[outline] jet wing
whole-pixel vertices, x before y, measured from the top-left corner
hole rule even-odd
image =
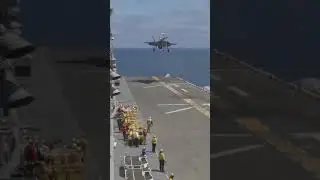
[[[157,44],[157,42],[143,42],[145,43],[152,46],[156,46]]]
[[[168,42],[169,46],[173,45],[177,45],[177,43],[173,43],[169,42],[169,44]]]

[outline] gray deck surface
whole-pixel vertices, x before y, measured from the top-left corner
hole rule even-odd
[[[125,176],[123,157],[126,156],[138,156],[141,154],[142,148],[145,146],[139,146],[138,148],[134,147],[129,147],[124,144],[122,133],[119,132],[116,121],[114,123],[114,135],[116,142],[117,140],[117,145],[114,151],[114,180],[124,180]],[[115,98],[121,103],[133,104],[137,104],[135,98],[132,94],[125,79],[123,77],[121,80],[120,88],[121,94]],[[154,180],[160,180],[168,178],[166,173],[162,173],[158,171],[159,169],[158,159],[156,155],[148,153],[148,162],[150,167],[152,171],[151,173],[153,177]],[[147,143],[150,145],[146,145],[147,149],[147,151],[150,151],[150,146],[151,141],[149,135],[147,138]]]
[[[255,72],[248,68],[231,60],[213,54],[211,81],[213,94],[217,98],[212,98],[211,105],[212,110],[211,119],[212,126],[211,133],[211,175],[213,179],[224,180],[243,178],[249,180],[254,180],[258,179],[263,180],[305,180],[312,179],[319,174],[319,154],[320,105],[319,101],[281,82],[260,73]],[[266,126],[269,131],[264,131]]]
[[[126,82],[121,89],[128,85],[132,98],[116,97],[120,101],[130,101],[137,103],[142,116],[144,120],[150,116],[153,118],[154,124],[151,135],[156,134],[158,138],[157,150],[164,149],[167,160],[165,167],[166,173],[174,173],[177,179],[191,180],[196,179],[210,179],[210,163],[209,159],[210,153],[210,119],[191,105],[185,102],[182,98],[190,99],[208,112],[208,105],[202,105],[210,102],[210,95],[191,86],[182,81],[175,78],[164,78],[158,77],[161,81],[174,88],[181,93],[182,97],[178,96],[164,86],[160,82],[154,81],[153,77],[126,77]],[[156,180],[166,179],[163,173],[158,172],[158,161],[156,155],[152,155],[148,159],[152,169],[152,174]],[[139,153],[142,151],[132,148],[126,151]],[[179,109],[190,108],[183,111],[178,111]],[[148,145],[147,150],[151,151],[151,146]],[[150,136],[148,140],[150,143]]]
[[[126,171],[127,175],[127,180],[145,180],[144,176],[142,176],[142,170],[140,169],[133,169],[131,168]]]

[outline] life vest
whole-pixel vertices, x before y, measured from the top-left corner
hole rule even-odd
[[[159,160],[165,160],[165,156],[163,152],[160,152],[159,155]]]
[[[154,137],[152,139],[152,144],[156,144],[157,143],[157,139],[158,138]]]

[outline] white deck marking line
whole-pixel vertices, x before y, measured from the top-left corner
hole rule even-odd
[[[220,133],[222,134],[218,133],[220,134],[212,134],[209,136],[214,137],[251,137],[254,135],[250,134],[243,134],[245,133],[241,134],[234,134],[232,133],[228,134],[224,134]]]
[[[172,114],[172,113],[184,111],[190,109],[194,107],[186,107],[188,108],[184,108],[180,109],[167,112],[164,113],[166,114]]]
[[[314,138],[316,140],[320,141],[320,133],[318,132],[309,132],[305,133],[289,133],[287,134],[294,137],[292,138]],[[252,134],[238,133],[216,133],[214,134],[209,135],[212,137],[250,137],[254,136]]]
[[[185,82],[175,82],[174,84],[178,85],[183,84],[181,85],[185,84],[189,84]],[[170,85],[172,83],[167,83]]]
[[[229,90],[241,96],[245,96],[244,97],[249,95],[249,94],[235,86],[228,86],[228,90]]]
[[[146,86],[142,88],[150,88],[162,86],[163,85],[153,85],[151,86]]]
[[[201,105],[205,106],[209,106],[210,108],[210,103],[205,103]]]
[[[320,158],[312,155],[300,147],[295,145],[295,144],[286,138],[282,138],[284,137],[272,133],[268,127],[262,124],[257,118],[249,117],[243,117],[245,118],[240,118],[236,120],[240,125],[246,128],[257,137],[264,140],[265,141],[276,148],[278,152],[279,151],[283,153],[294,162],[299,164],[307,171],[312,174],[315,179],[320,179]]]
[[[174,83],[171,83],[171,85],[177,88],[180,86]]]
[[[318,132],[311,132],[307,133],[298,133],[290,134],[296,138],[314,138],[312,139],[319,141],[320,143],[320,133]]]
[[[182,88],[181,90],[187,93],[188,91]]]
[[[175,77],[178,79],[185,82],[186,83],[176,83],[179,84],[185,84],[189,86],[187,87],[190,87],[199,91],[206,93],[210,93],[210,91],[204,89],[204,87],[198,86],[181,78],[179,77]]]
[[[157,81],[158,81],[165,87],[175,94],[181,98],[187,103],[191,105],[200,112],[206,116],[210,119],[210,112],[200,106],[190,99],[187,99],[183,98],[183,94],[182,94],[170,86],[169,86],[165,83],[161,81],[160,80],[160,79],[154,76],[152,78]]]
[[[190,104],[158,104],[158,106],[183,106],[188,105]]]
[[[234,149],[224,151],[217,153],[212,154],[211,153],[210,158],[214,158],[213,159],[225,156],[232,155],[234,154],[243,152],[248,151],[255,149],[264,147],[264,145],[248,145],[250,146],[246,146]]]
[[[133,168],[132,157],[130,158],[131,160],[131,168],[133,180],[135,180],[135,176],[134,173],[135,173]]]

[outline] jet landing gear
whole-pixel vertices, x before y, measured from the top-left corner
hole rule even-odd
[[[170,49],[167,49],[167,52],[170,52]]]
[[[153,52],[155,52],[155,48],[153,48]]]

